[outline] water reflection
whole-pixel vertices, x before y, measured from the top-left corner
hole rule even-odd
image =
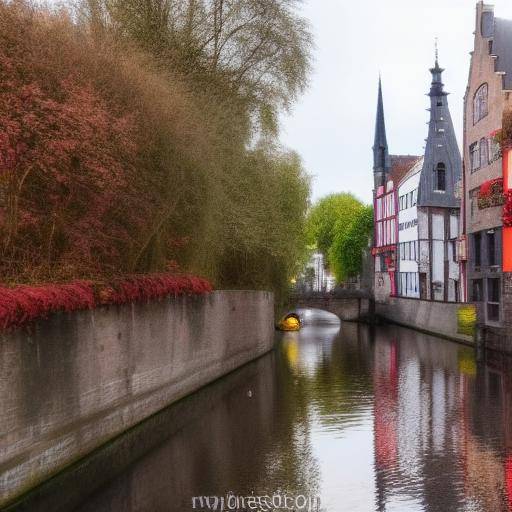
[[[279,490],[291,494],[319,495],[325,512],[392,511],[417,512],[499,512],[512,510],[512,362],[506,358],[488,354],[486,363],[476,361],[472,349],[396,327],[384,327],[371,334],[368,328],[354,324],[308,324],[299,332],[283,333],[273,353],[197,393],[146,426],[136,439],[155,439],[155,447],[130,458],[130,448],[120,448],[104,456],[104,468],[122,451],[127,467],[111,480],[85,497],[83,485],[78,512],[135,511],[190,511],[192,496],[223,495],[231,491],[238,495],[269,494]],[[72,510],[70,499],[60,508],[52,495],[48,496],[53,508],[33,507],[28,510]],[[139,445],[133,441],[125,441],[133,448]]]

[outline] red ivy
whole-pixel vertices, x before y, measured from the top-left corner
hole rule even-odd
[[[480,188],[479,193],[479,197],[484,198],[482,197],[487,197],[493,193],[497,193],[503,190],[503,178],[497,178],[495,179],[489,180],[483,183]]]
[[[18,327],[35,320],[46,317],[52,313],[60,311],[69,312],[88,309],[92,309],[101,305],[120,304],[161,298],[171,295],[198,295],[212,292],[212,286],[207,280],[194,276],[174,276],[166,274],[152,274],[144,276],[132,276],[118,280],[108,285],[94,283],[90,281],[76,281],[66,284],[51,284],[36,286],[22,285],[14,288],[0,287],[0,329]]]
[[[512,190],[510,190],[506,192],[505,197],[505,204],[503,214],[503,223],[504,227],[512,227]]]

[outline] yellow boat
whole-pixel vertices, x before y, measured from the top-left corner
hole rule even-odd
[[[282,331],[300,331],[301,325],[299,317],[293,314],[289,314],[280,321],[278,325],[278,329]]]

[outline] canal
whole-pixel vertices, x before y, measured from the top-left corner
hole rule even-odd
[[[94,456],[89,469],[80,466],[63,479],[56,479],[40,498],[39,508],[34,504],[25,510],[64,510],[80,512],[181,512],[199,509],[201,496],[206,510],[224,497],[224,510],[245,496],[295,497],[298,511],[306,499],[326,512],[413,511],[469,511],[496,512],[512,510],[512,363],[506,358],[488,355],[485,362],[476,362],[472,349],[398,327],[379,327],[374,334],[365,325],[316,322],[313,314],[301,332],[280,334],[273,352],[235,372],[154,417]]]

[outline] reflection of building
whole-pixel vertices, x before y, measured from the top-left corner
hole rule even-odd
[[[470,348],[451,345],[419,333],[383,328],[377,332],[374,347],[374,407],[375,463],[378,510],[423,510],[427,512],[469,510],[505,512],[512,511],[512,360],[496,354],[490,355],[487,364],[476,364],[474,351]]]
[[[512,286],[507,286],[506,281],[512,284],[512,274],[503,274],[503,255],[507,257],[507,248],[512,259],[512,235],[503,229],[503,210],[504,168],[508,167],[508,161],[502,161],[501,149],[496,136],[502,126],[503,111],[512,107],[512,61],[510,57],[512,46],[512,21],[495,17],[493,6],[478,2],[476,12],[476,24],[473,50],[464,106],[464,143],[465,183],[464,198],[465,232],[468,238],[469,254],[465,269],[467,274],[467,295],[469,300],[480,304],[481,320],[489,326],[503,326],[507,315],[512,315]],[[509,236],[508,245],[504,243],[504,235]],[[507,314],[507,301],[510,309]]]

